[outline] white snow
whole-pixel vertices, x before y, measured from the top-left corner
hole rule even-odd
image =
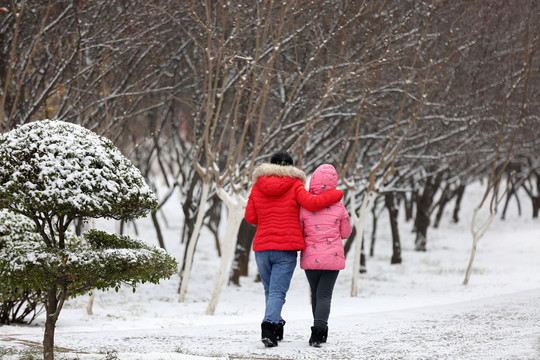
[[[92,316],[85,313],[89,297],[83,296],[68,301],[57,323],[55,344],[62,349],[56,352],[56,359],[106,360],[215,359],[540,359],[540,219],[532,220],[527,197],[522,197],[523,214],[519,218],[514,202],[504,222],[498,215],[480,242],[469,286],[462,285],[472,242],[470,227],[473,208],[478,204],[482,189],[479,184],[467,189],[458,225],[451,223],[450,205],[438,229],[428,229],[427,253],[415,252],[412,224],[400,219],[403,265],[390,265],[391,249],[387,211],[381,212],[374,258],[367,258],[368,272],[360,276],[358,297],[350,298],[353,251],[349,252],[347,267],[340,275],[334,293],[330,318],[328,343],[319,349],[308,346],[309,330],[312,322],[307,282],[303,271],[296,269],[283,313],[286,322],[284,340],[275,348],[267,349],[260,341],[260,323],[265,308],[262,284],[254,282],[256,268],[252,257],[249,278],[242,278],[242,287],[225,286],[214,316],[205,315],[220,262],[210,233],[205,229],[197,247],[191,279],[184,304],[177,302],[179,280],[177,276],[158,285],[148,284],[139,286],[134,294],[128,286],[118,292],[96,293]],[[0,354],[9,350],[39,352],[44,322],[42,314],[34,325],[0,326]],[[168,251],[178,259],[182,259],[183,247],[180,243],[179,199],[171,199],[161,215],[168,217],[169,228],[163,229]],[[150,219],[136,221],[140,238],[158,245]],[[115,231],[116,223],[99,219],[96,228],[111,232]],[[369,219],[364,235],[370,238],[371,224]],[[19,355],[5,355],[4,360],[19,359]],[[133,226],[127,226],[130,236],[135,236]]]

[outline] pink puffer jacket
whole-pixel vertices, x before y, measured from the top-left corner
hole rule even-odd
[[[304,208],[300,208],[300,224],[306,245],[306,247],[301,253],[300,265],[302,269],[333,270],[340,270],[345,268],[345,259],[342,239],[348,238],[352,232],[349,216],[342,202],[338,201],[324,209],[314,212],[309,211]],[[337,188],[337,173],[334,167],[328,164],[323,164],[316,169],[311,178],[309,191],[313,194],[318,195],[326,191]]]

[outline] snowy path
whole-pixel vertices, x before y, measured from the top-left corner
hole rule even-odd
[[[184,358],[178,353],[227,359],[540,359],[540,289],[507,295],[448,305],[414,309],[336,317],[331,318],[329,341],[324,347],[318,349],[309,347],[307,343],[310,320],[295,320],[287,324],[284,341],[276,348],[266,349],[259,340],[259,323],[224,325],[112,331],[58,332],[56,340],[57,345],[71,348],[81,353],[73,359],[103,359],[105,355],[86,357],[84,353],[104,353],[106,349],[116,349],[118,359],[123,359],[122,353],[138,353],[139,359],[158,359],[152,354],[161,353],[164,359]],[[0,333],[0,347],[16,345],[15,339],[20,341],[17,346],[26,346],[22,341],[39,343],[41,333],[36,331],[33,335],[10,334],[5,327]]]

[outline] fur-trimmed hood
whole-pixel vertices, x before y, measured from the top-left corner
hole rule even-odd
[[[305,186],[307,175],[301,170],[293,166],[286,166],[264,163],[255,168],[253,175],[253,179],[257,184],[261,191],[266,194],[272,196],[280,195],[287,191],[298,178]]]
[[[268,163],[263,163],[255,168],[253,174],[253,181],[257,182],[259,177],[264,176],[269,176],[288,177],[297,178],[301,180],[304,185],[307,178],[305,172],[293,166],[285,166]]]

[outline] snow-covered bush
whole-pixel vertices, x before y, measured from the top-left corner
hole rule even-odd
[[[40,313],[43,307],[41,292],[30,290],[25,283],[26,276],[13,276],[13,269],[18,266],[13,260],[14,257],[20,257],[26,255],[25,247],[32,246],[38,246],[40,241],[40,236],[37,227],[31,220],[24,216],[8,212],[7,210],[0,210],[0,324],[21,323],[25,321],[29,323]]]
[[[162,250],[129,238],[99,231],[91,231],[78,238],[68,232],[69,225],[77,218],[98,218],[131,219],[143,216],[157,207],[157,199],[144,180],[139,170],[107,139],[77,125],[60,121],[46,120],[23,125],[0,136],[0,206],[31,219],[40,236],[38,240],[31,236],[10,243],[0,255],[2,263],[7,264],[9,282],[26,289],[42,293],[46,311],[44,342],[44,359],[53,359],[54,328],[65,299],[96,289],[118,288],[122,283],[135,284],[146,281],[157,283],[160,279],[169,277],[176,272],[177,262]]]
[[[131,219],[146,215],[148,211],[157,205],[157,199],[145,182],[138,169],[107,139],[77,125],[59,121],[45,120],[24,125],[0,136],[0,198],[4,205],[18,212],[33,216],[37,213],[49,214],[53,209],[58,216],[76,213],[83,217],[103,217]]]
[[[0,279],[4,280],[20,289],[36,292],[52,286],[56,283],[62,283],[69,296],[76,296],[94,289],[106,290],[110,288],[117,288],[123,284],[129,284],[135,287],[138,282],[150,282],[157,283],[162,277],[172,275],[178,263],[163,250],[125,236],[116,235],[94,230],[90,230],[83,235],[83,240],[72,234],[66,235],[66,245],[64,249],[50,248],[34,236],[25,239],[13,237],[0,248]]]

